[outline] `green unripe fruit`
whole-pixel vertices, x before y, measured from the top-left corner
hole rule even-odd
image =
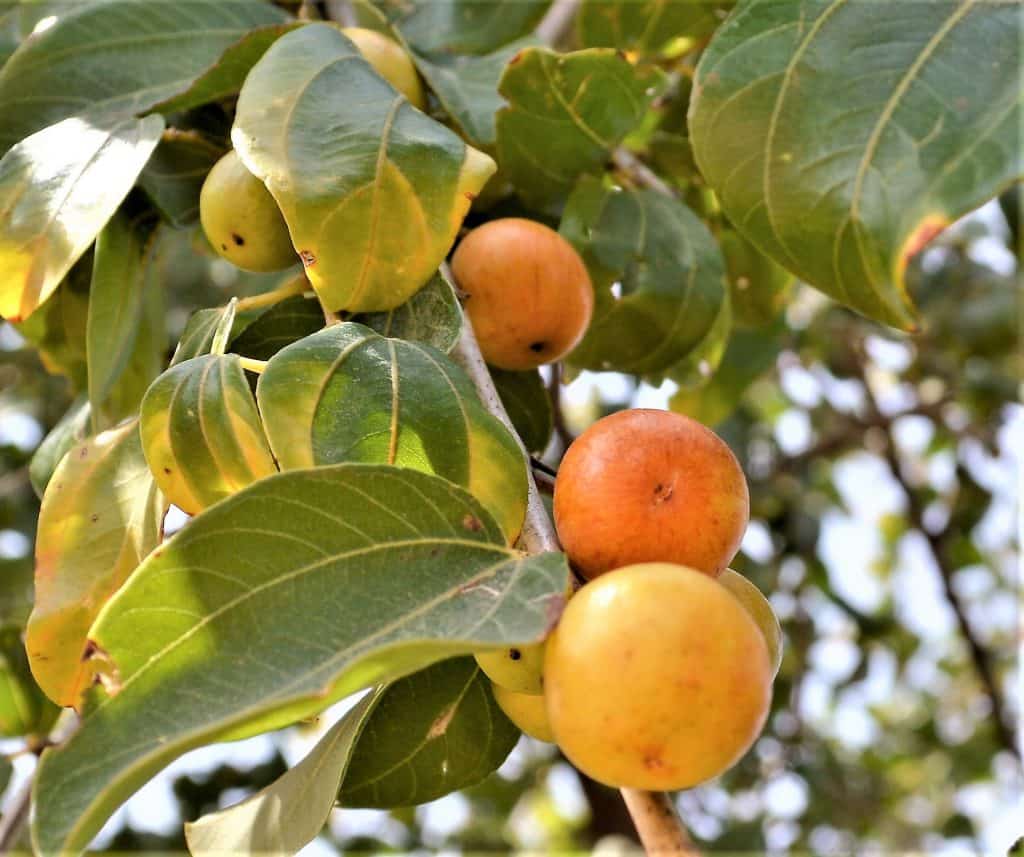
[[[346,27],[341,30],[354,44],[363,56],[384,79],[405,96],[411,104],[421,110],[426,108],[426,96],[418,74],[409,55],[395,41],[376,31],[358,27]]]
[[[481,652],[474,655],[476,661],[482,670],[494,684],[513,692],[537,695],[543,692],[542,678],[544,654],[544,643],[534,645],[511,647],[493,651]]]
[[[239,268],[256,272],[269,272],[281,270],[299,262],[298,256],[292,244],[286,223],[273,197],[262,182],[246,169],[233,149],[223,156],[210,171],[203,185],[200,196],[200,218],[206,236],[216,252]]]
[[[194,514],[277,470],[267,442],[253,396],[237,355],[205,355],[190,359],[170,368],[153,382],[142,401],[140,428],[144,454],[158,486],[170,502],[190,514]]]
[[[538,740],[553,743],[555,739],[548,718],[544,695],[517,693],[506,689],[499,685],[492,684],[495,699],[506,716],[524,733]]]
[[[731,569],[726,569],[717,579],[740,603],[752,618],[764,637],[767,646],[773,678],[777,675],[781,664],[783,651],[783,638],[780,624],[769,602],[757,587],[744,576]]]

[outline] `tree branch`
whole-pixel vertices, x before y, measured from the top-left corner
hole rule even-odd
[[[536,36],[547,44],[554,47],[563,41],[569,34],[578,9],[580,0],[556,0],[540,22],[535,31]]]
[[[691,857],[698,856],[668,794],[622,789],[622,795],[644,847],[649,855]],[[524,466],[529,460],[528,453],[515,430],[501,401],[480,350],[470,322],[466,316],[461,338],[451,355],[468,373],[481,399],[488,410],[504,423],[520,445],[524,458]],[[539,492],[531,468],[527,466],[528,482],[528,503],[525,521],[517,545],[526,552],[533,554],[560,550],[558,539]],[[450,271],[443,265],[443,272],[450,281]]]

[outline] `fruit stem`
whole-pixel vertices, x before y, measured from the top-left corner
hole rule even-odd
[[[269,361],[266,361],[240,356],[238,361],[243,369],[258,375],[263,373]]]
[[[299,274],[278,287],[267,292],[239,299],[236,306],[237,311],[242,312],[272,306],[289,297],[302,294],[312,288],[303,274]]]
[[[652,857],[699,857],[668,794],[622,788],[621,792],[646,853]],[[504,407],[479,347],[468,316],[464,318],[462,334],[451,355],[468,374],[486,408],[507,427],[521,448],[525,465],[529,460],[529,456]],[[527,553],[534,554],[561,550],[556,532],[542,500],[531,467],[527,466],[528,490],[528,504],[524,524],[516,546]],[[447,264],[442,264],[442,273],[450,282],[452,278]]]

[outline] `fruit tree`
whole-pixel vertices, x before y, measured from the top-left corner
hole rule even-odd
[[[835,615],[861,630],[852,657],[911,658],[891,608],[860,603],[868,579],[844,593],[824,565],[826,504],[843,492],[814,469],[860,449],[901,491],[898,511],[869,530],[899,567],[904,534],[929,555],[975,697],[970,720],[991,741],[981,760],[1020,758],[996,635],[979,636],[968,569],[987,569],[1007,588],[983,520],[973,459],[1003,454],[1014,370],[1012,317],[1016,183],[1022,175],[1020,7],[995,0],[699,0],[77,0],[22,0],[0,8],[0,351],[22,413],[0,436],[43,425],[0,497],[0,551],[24,530],[35,544],[0,583],[0,732],[19,740],[18,782],[0,822],[0,854],[24,845],[43,857],[84,853],[123,804],[190,750],[315,727],[318,739],[290,766],[237,784],[253,793],[201,800],[171,839],[194,855],[296,853],[320,835],[336,807],[403,810],[486,786],[521,738],[568,763],[590,802],[608,800],[649,853],[690,853],[723,832],[678,807],[724,782],[724,816],[741,815],[755,769],[778,784],[787,770],[832,807],[805,832],[765,821],[761,848],[844,849],[886,794],[835,771],[840,753],[808,741],[783,754],[809,710],[801,681],[838,661],[807,630]],[[907,742],[897,817],[924,817],[915,792],[947,778],[952,762],[922,775]],[[889,820],[864,829],[864,841],[920,849],[934,840]],[[944,478],[900,458],[914,430],[946,455]],[[971,822],[951,797],[942,808],[942,836]],[[884,714],[895,735],[925,715],[908,706]],[[990,230],[981,242],[954,222],[977,210]],[[595,409],[567,397],[588,384],[604,397]],[[904,356],[886,371],[884,342]]]

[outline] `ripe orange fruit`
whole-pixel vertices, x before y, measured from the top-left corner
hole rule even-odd
[[[585,585],[568,604],[554,633],[547,640],[544,668],[544,694],[550,726],[561,749],[580,770],[608,786],[658,790],[685,789],[724,772],[746,752],[759,735],[771,705],[771,668],[764,638],[751,617],[730,592],[703,573],[665,562],[630,566]]]
[[[451,268],[459,289],[465,294],[464,306],[473,326],[484,358],[491,365],[506,370],[527,370],[561,359],[576,346],[587,330],[593,311],[593,289],[586,267],[572,245],[556,232],[540,223],[520,218],[505,218],[489,222],[473,230],[459,245],[452,258]]]
[[[664,410],[632,409],[619,412],[597,421],[573,442],[562,461],[554,488],[554,515],[559,537],[571,561],[587,579],[622,566],[638,562],[661,561],[683,564],[716,577],[724,569],[738,550],[749,516],[749,491],[741,467],[727,445],[708,428],[689,418]]]

